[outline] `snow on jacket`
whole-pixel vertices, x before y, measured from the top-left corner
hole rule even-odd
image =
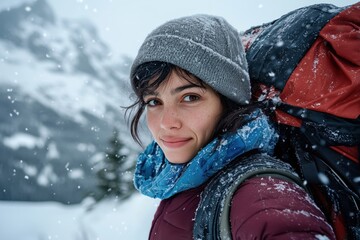
[[[326,222],[322,213],[316,206],[304,190],[293,182],[289,182],[271,177],[257,177],[246,180],[235,193],[233,197],[230,213],[231,230],[233,239],[325,239],[335,239],[332,229]],[[200,200],[200,196],[207,184],[204,184],[200,186],[180,193],[170,198],[161,201],[153,220],[151,229],[149,239],[154,240],[169,240],[192,239],[195,214]]]

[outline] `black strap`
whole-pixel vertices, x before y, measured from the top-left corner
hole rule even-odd
[[[295,149],[297,149],[298,154],[297,158],[301,161],[300,165],[305,179],[312,182],[320,183],[318,177],[322,170],[317,167],[321,162],[328,166],[324,168],[332,172],[344,181],[344,188],[349,189],[359,200],[360,192],[360,165],[343,155],[330,148],[330,146],[360,146],[360,116],[356,119],[347,119],[321,112],[301,108],[282,103],[279,106],[279,108],[289,114],[303,120],[301,128],[288,127],[291,131],[281,135],[289,136],[283,141],[290,141]]]
[[[318,143],[324,142],[322,145],[332,145],[351,146],[360,145],[360,115],[357,119],[352,119],[344,118],[327,113],[302,108],[284,103],[278,103],[277,108],[303,121],[303,127],[307,128],[309,132],[312,132],[312,135],[316,135],[319,141]]]
[[[331,223],[334,214],[342,217],[347,230],[346,235],[348,239],[358,239],[354,237],[360,229],[360,200],[359,196],[360,183],[357,179],[360,175],[360,166],[348,158],[326,146],[319,144],[320,140],[314,132],[315,130],[309,129],[305,126],[298,128],[285,125],[280,125],[280,145],[278,149],[286,149],[286,151],[279,153],[279,157],[283,159],[287,159],[297,166],[302,178],[307,182],[308,188],[318,205],[323,211]]]

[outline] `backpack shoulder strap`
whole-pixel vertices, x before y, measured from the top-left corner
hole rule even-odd
[[[231,239],[230,221],[229,217],[230,213],[230,206],[233,195],[239,186],[247,179],[257,176],[272,176],[294,182],[303,187],[300,179],[288,164],[265,154],[254,154],[237,159],[214,177],[208,184],[202,194],[201,199],[196,212],[193,235],[194,239]]]

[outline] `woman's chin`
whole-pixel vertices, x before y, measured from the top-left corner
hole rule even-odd
[[[176,154],[176,153],[172,152],[174,153],[168,154],[165,153],[165,156],[170,163],[175,164],[184,164],[189,162],[194,156],[192,155],[186,155],[180,152]]]

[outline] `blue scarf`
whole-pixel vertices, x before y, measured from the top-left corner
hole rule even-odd
[[[261,111],[257,111],[256,114],[261,114],[233,133],[225,133],[220,139],[216,138],[199,151],[197,155],[192,160],[187,163],[181,164],[171,164],[165,157],[163,152],[157,143],[153,141],[138,158],[135,172],[134,183],[136,188],[143,194],[153,198],[166,199],[178,193],[201,185],[214,175],[226,165],[241,154],[254,149],[258,149],[263,152],[272,153],[278,136],[270,125],[268,119]]]

